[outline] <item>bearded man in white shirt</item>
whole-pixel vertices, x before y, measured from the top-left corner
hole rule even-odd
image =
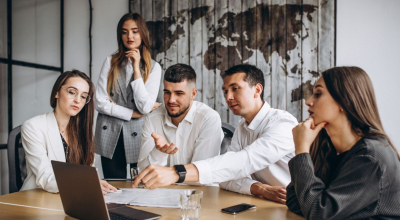
[[[194,70],[191,66],[184,64],[175,64],[167,69],[164,75],[164,101],[165,107],[162,106],[145,117],[143,128],[141,146],[139,155],[138,166],[141,171],[149,165],[172,166],[179,164],[185,164],[210,158],[219,155],[221,142],[224,136],[221,126],[221,120],[219,114],[214,110],[203,103],[194,101],[197,93],[196,84],[196,74]]]
[[[221,188],[245,194],[258,196],[284,204],[286,200],[286,187],[290,181],[288,162],[294,155],[294,146],[292,130],[299,122],[289,113],[285,111],[271,108],[268,103],[263,100],[263,93],[264,77],[262,71],[255,66],[244,64],[231,67],[222,76],[224,83],[222,88],[229,108],[235,115],[239,115],[243,117],[236,129],[227,153],[206,160],[198,161],[185,165],[176,165],[170,168],[155,166],[148,166],[136,179],[132,186],[136,187],[140,180],[146,187],[151,189],[172,184],[178,182],[198,182],[205,184],[216,182],[220,183]]]

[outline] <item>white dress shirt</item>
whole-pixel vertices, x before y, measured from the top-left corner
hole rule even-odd
[[[156,61],[154,65],[146,82],[144,84],[142,77],[139,78],[131,82],[131,86],[133,91],[133,95],[136,106],[139,112],[143,114],[148,114],[152,109],[156,100],[158,93],[160,84],[161,72],[161,67]],[[98,112],[128,121],[130,121],[132,116],[133,110],[124,106],[118,105],[115,103],[110,101],[107,90],[107,86],[108,76],[110,70],[111,64],[111,56],[108,56],[104,62],[101,70],[98,82],[96,89],[96,94],[95,98],[96,102],[96,109]],[[127,64],[122,67],[126,69],[126,86],[128,86],[133,74],[133,69],[131,60],[127,59]]]
[[[156,110],[146,116],[143,128],[141,149],[139,155],[138,167],[142,170],[151,164],[155,164],[163,166],[172,166],[178,164],[187,164],[192,162],[209,158],[219,155],[222,140],[224,136],[221,126],[221,120],[219,114],[204,103],[193,101],[191,108],[183,120],[179,124],[177,128],[173,123],[166,110],[165,106],[161,106]],[[151,137],[152,131],[166,138],[168,143],[174,143],[178,150],[174,155],[166,154],[156,149],[154,139]]]
[[[250,188],[253,183],[259,182],[275,186],[285,186],[289,184],[290,180],[290,175],[288,165],[289,160],[294,156],[294,145],[292,133],[292,129],[298,124],[297,120],[289,113],[285,111],[271,108],[266,101],[263,106],[249,125],[243,118],[234,133],[231,144],[228,148],[228,152],[223,155],[201,161],[193,162],[199,172],[199,183],[206,184],[213,182],[220,182],[220,187],[228,190],[251,195]]]

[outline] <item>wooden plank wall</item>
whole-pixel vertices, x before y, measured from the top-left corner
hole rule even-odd
[[[221,88],[223,83],[219,74],[235,64],[249,63],[255,65],[263,71],[265,77],[264,98],[272,107],[287,110],[300,121],[308,117],[305,101],[312,93],[312,87],[322,71],[334,66],[335,62],[335,0],[190,0],[186,1],[172,0],[130,0],[130,12],[140,13],[146,21],[150,34],[152,46],[152,58],[160,63],[164,71],[170,66],[177,63],[183,63],[191,65],[195,70],[198,76],[196,85],[199,91],[196,100],[203,102],[216,110],[220,113],[222,121],[230,123],[236,127],[240,118],[232,114],[227,107]],[[158,97],[162,97],[162,87]]]

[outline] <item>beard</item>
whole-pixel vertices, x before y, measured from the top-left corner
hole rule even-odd
[[[181,116],[183,114],[189,109],[190,105],[189,103],[187,106],[186,106],[180,111],[174,114],[173,114],[168,111],[168,107],[167,109],[167,112],[169,117],[174,118]]]

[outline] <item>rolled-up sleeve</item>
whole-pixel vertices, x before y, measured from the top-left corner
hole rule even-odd
[[[131,86],[133,91],[134,100],[137,108],[140,113],[145,114],[149,114],[152,109],[155,103],[159,90],[160,86],[161,74],[162,73],[161,68],[159,64],[155,62],[154,66],[145,84],[143,81],[143,78],[141,77],[131,82]]]
[[[95,105],[97,111],[103,114],[111,116],[128,121],[130,121],[132,116],[133,110],[120,105],[118,105],[110,100],[108,95],[107,88],[108,74],[110,70],[111,57],[107,57],[103,64],[100,74],[96,89],[95,101],[96,101]]]

